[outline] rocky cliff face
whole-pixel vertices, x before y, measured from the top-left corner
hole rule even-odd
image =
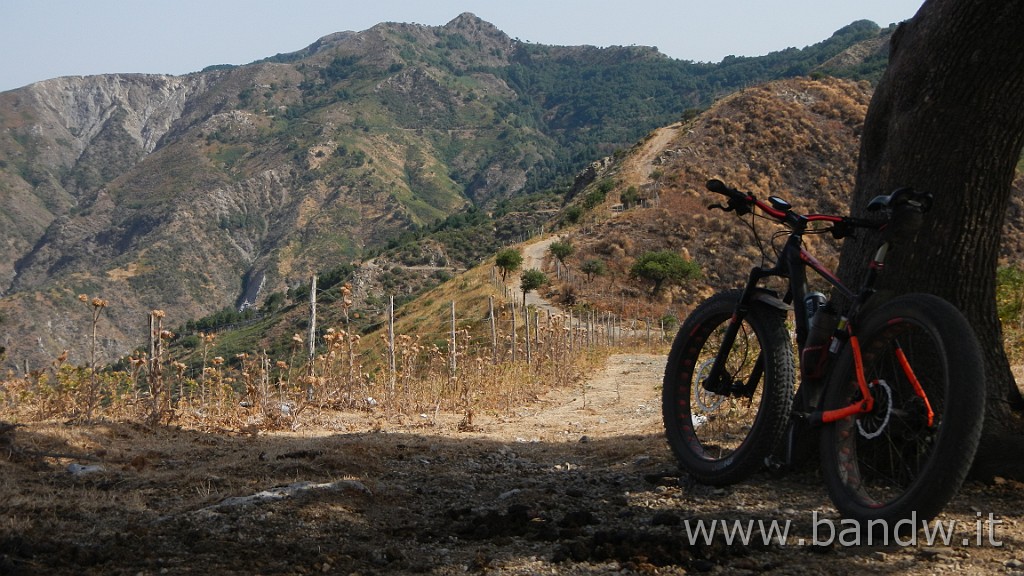
[[[164,308],[177,323],[283,289],[325,266],[357,259],[362,250],[407,225],[448,214],[466,202],[460,188],[448,179],[431,138],[404,134],[398,121],[391,133],[368,134],[367,106],[345,106],[326,87],[352,76],[367,76],[348,89],[369,89],[401,114],[412,115],[419,124],[453,108],[452,96],[435,70],[403,63],[394,35],[403,35],[429,51],[442,35],[487,46],[484,59],[501,61],[511,42],[492,26],[465,14],[443,29],[386,24],[360,34],[342,33],[323,38],[290,61],[267,61],[244,67],[179,76],[125,74],[57,78],[0,95],[0,241],[7,255],[0,264],[0,342],[8,351],[8,362],[22,366],[20,356],[36,367],[68,348],[71,362],[83,362],[83,334],[88,331],[88,307],[77,302],[77,294],[101,295],[110,302],[100,323],[102,359],[111,360],[144,341],[145,313]],[[481,64],[467,56],[461,66]],[[391,125],[386,114],[375,122]],[[393,71],[373,79],[380,69]]]
[[[88,193],[93,193],[106,182],[126,172],[157,147],[160,140],[180,117],[188,102],[204,89],[211,77],[200,75],[185,76],[115,75],[59,78],[38,83],[0,95],[0,183],[0,198],[4,207],[0,213],[0,224],[5,231],[2,237],[7,258],[0,259],[0,295],[11,290],[17,260],[30,252],[55,220],[68,217]]]
[[[149,153],[156,149],[158,142],[181,116],[188,103],[204,90],[211,77],[203,74],[179,76],[125,74],[112,74],[87,77],[65,77],[37,83],[26,88],[26,97],[32,101],[35,109],[42,114],[37,123],[44,134],[56,139],[67,139],[76,158],[111,130],[121,133],[131,139],[143,153]]]

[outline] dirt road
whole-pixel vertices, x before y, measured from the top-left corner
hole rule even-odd
[[[544,262],[551,244],[559,240],[560,236],[551,236],[523,246],[523,270],[534,269],[544,270]],[[532,291],[526,295],[526,306],[532,306],[541,311],[547,312],[554,315],[562,312],[559,308],[551,304],[535,291]],[[518,277],[514,281],[514,293],[522,294]]]
[[[667,147],[672,140],[678,137],[683,124],[677,123],[656,130],[642,143],[640,151],[636,154],[629,157],[629,161],[625,163],[622,169],[622,178],[627,179],[632,175],[631,184],[638,185],[645,183],[655,168],[655,160]]]

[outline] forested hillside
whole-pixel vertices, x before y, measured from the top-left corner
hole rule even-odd
[[[535,228],[562,203],[576,173],[593,161],[629,147],[653,129],[690,116],[731,91],[770,79],[808,73],[861,74],[863,64],[883,57],[886,32],[869,22],[854,23],[820,44],[755,58],[728,58],[718,65],[676,61],[645,47],[556,47],[520,43],[469,13],[441,27],[386,23],[363,32],[331,34],[299,52],[236,67],[219,67],[180,77],[117,74],[53,79],[0,95],[0,241],[10,256],[0,261],[0,337],[10,367],[45,364],[66,349],[74,363],[84,362],[78,343],[92,328],[91,312],[78,295],[101,296],[109,303],[99,327],[98,358],[111,362],[144,340],[146,314],[156,308],[182,323],[230,308],[278,302],[317,272],[357,263],[434,230],[438,236],[393,254],[403,262],[418,261],[456,271],[477,262],[493,248]],[[401,274],[391,282],[408,298],[419,284]],[[865,42],[872,47],[851,62],[843,58]]]

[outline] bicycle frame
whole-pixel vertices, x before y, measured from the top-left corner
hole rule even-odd
[[[930,193],[906,187],[872,198],[865,208],[870,218],[799,213],[779,197],[758,198],[711,178],[705,188],[728,199],[709,207],[738,214],[750,229],[763,256],[738,289],[721,290],[702,301],[687,317],[674,340],[666,364],[662,390],[662,413],[667,441],[682,470],[701,484],[724,485],[742,481],[763,470],[776,474],[796,470],[810,462],[816,447],[829,496],[842,516],[857,521],[860,535],[884,531],[887,538],[904,533],[900,526],[916,517],[933,518],[955,493],[968,474],[982,431],[985,402],[983,351],[968,320],[953,304],[934,294],[893,289],[879,276],[897,251],[911,246],[921,232],[934,199]],[[815,246],[808,235],[829,233],[839,241],[862,229],[871,248],[855,281],[835,273],[811,254]],[[761,228],[760,219],[774,224]]]
[[[855,293],[803,247],[803,236],[811,222],[825,222],[844,230],[835,237],[845,236],[847,228],[862,228],[879,229],[884,225],[873,221],[821,214],[801,215],[793,212],[785,201],[774,197],[770,198],[771,205],[749,197],[751,202],[773,219],[790,227],[790,233],[775,265],[769,268],[758,266],[751,270],[739,303],[727,327],[717,356],[707,377],[701,385],[708,391],[718,394],[730,394],[751,397],[761,376],[761,369],[755,370],[744,384],[734,383],[724,367],[726,359],[750,306],[757,300],[774,299],[777,307],[792,308],[794,313],[798,351],[803,351],[808,331],[808,316],[805,307],[793,303],[802,303],[807,294],[807,268],[811,269],[851,302],[846,312],[841,317],[834,341],[839,344],[829,352],[836,355],[841,349],[844,340],[848,340],[854,358],[856,378],[862,398],[847,406],[822,412],[819,406],[808,406],[812,411],[806,418],[813,426],[834,422],[853,415],[870,412],[874,406],[874,398],[870,390],[873,383],[868,383],[864,375],[863,360],[858,340],[851,327],[851,319],[856,319],[859,310],[875,291],[874,286],[879,271],[883,269],[889,246],[889,241],[883,242],[872,259],[863,286]],[[771,277],[782,277],[788,280],[788,292],[781,301],[773,294],[769,295],[759,285],[762,280]],[[900,351],[902,369],[927,407],[929,426],[933,418],[931,407],[909,364]],[[758,367],[763,363],[763,358],[759,358]],[[809,383],[801,381],[801,387]]]

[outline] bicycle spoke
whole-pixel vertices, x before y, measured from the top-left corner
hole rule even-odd
[[[730,394],[713,394],[703,389],[702,381],[706,373],[697,372],[691,388],[695,397],[691,405],[693,418],[705,423],[695,427],[694,433],[703,450],[705,458],[717,460],[728,456],[742,444],[753,424],[761,397],[760,392],[756,390],[748,397],[737,397]],[[755,335],[749,325],[744,323],[741,327],[726,363],[725,369],[730,382],[745,382],[755,366],[760,353],[760,348]],[[707,340],[708,344],[698,358],[698,364],[710,369],[726,326],[722,324]],[[715,398],[711,403],[706,399],[709,393]]]

